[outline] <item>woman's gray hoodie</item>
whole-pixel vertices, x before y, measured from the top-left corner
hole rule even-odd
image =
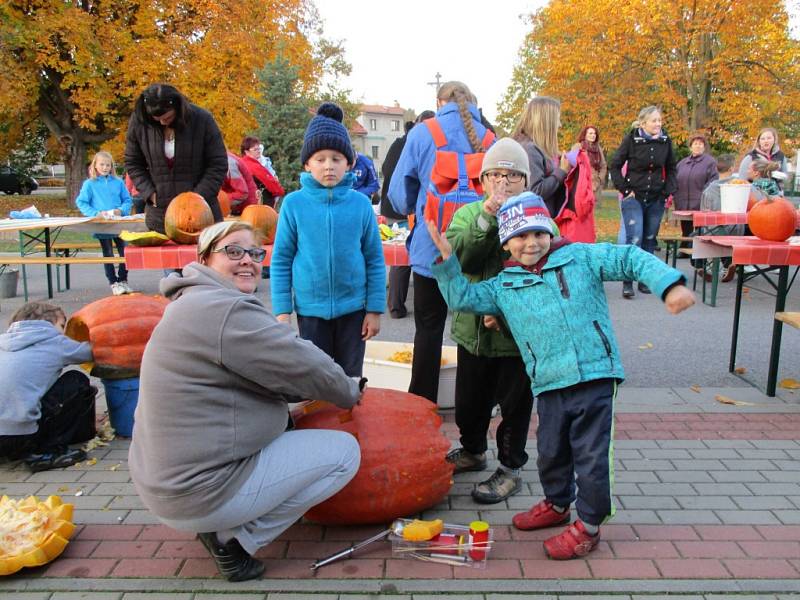
[[[285,431],[288,418],[287,399],[324,399],[346,409],[355,405],[359,397],[358,385],[334,361],[310,342],[300,339],[292,328],[277,321],[256,296],[238,291],[233,283],[209,267],[193,262],[178,274],[161,280],[161,293],[171,300],[145,349],[141,368],[139,397],[129,461],[132,480],[145,505],[157,515],[171,520],[206,516],[232,498],[251,474],[260,451]]]

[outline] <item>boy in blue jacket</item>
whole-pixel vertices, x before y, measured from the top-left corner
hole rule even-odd
[[[500,242],[513,258],[496,278],[469,285],[449,244],[432,222],[427,225],[430,234],[444,261],[431,267],[446,301],[452,310],[503,316],[520,350],[538,402],[537,465],[545,498],[528,511],[514,515],[513,524],[519,529],[530,530],[570,523],[570,505],[576,498],[576,475],[578,482],[576,507],[579,519],[561,533],[544,541],[544,550],[550,558],[563,560],[583,556],[595,548],[600,538],[599,526],[614,514],[611,485],[613,464],[613,405],[618,383],[625,377],[612,327],[603,285],[604,281],[635,280],[645,282],[663,301],[674,315],[694,305],[694,294],[684,286],[685,276],[636,246],[570,243],[564,238],[554,239],[549,213],[540,197],[527,191],[507,201],[497,214]]]
[[[71,465],[87,457],[81,449],[68,449],[67,445],[86,441],[95,436],[95,402],[96,388],[90,385],[88,377],[78,370],[61,371],[65,366],[92,361],[92,350],[88,343],[75,341],[64,336],[65,314],[60,307],[42,302],[28,302],[13,314],[8,330],[0,336],[0,455],[13,459],[22,458],[33,472]]]
[[[286,196],[282,205],[271,262],[271,294],[273,311],[279,321],[290,322],[291,312],[296,312],[300,336],[311,341],[335,360],[349,376],[361,376],[366,341],[378,333],[386,299],[385,266],[377,220],[368,198],[352,189],[355,176],[348,170],[354,162],[353,150],[347,130],[342,123],[343,112],[336,104],[323,103],[306,129],[301,155],[306,172],[300,176],[301,189]]]

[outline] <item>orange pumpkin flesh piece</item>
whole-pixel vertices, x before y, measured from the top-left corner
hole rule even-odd
[[[453,465],[445,460],[451,444],[440,430],[442,419],[436,412],[436,406],[425,398],[395,390],[368,388],[360,404],[348,411],[329,404],[320,408],[323,403],[313,403],[308,413],[297,418],[297,429],[331,429],[349,432],[355,436],[361,448],[361,464],[356,476],[338,493],[309,510],[305,516],[311,520],[329,525],[372,524],[389,522],[396,518],[410,516],[437,504],[446,496],[452,485]]]
[[[272,207],[265,205],[249,205],[242,211],[241,220],[249,223],[256,231],[260,232],[263,237],[263,244],[269,244],[274,243],[275,236],[278,218],[278,214]]]
[[[231,212],[231,202],[230,197],[228,193],[222,190],[218,192],[217,198],[222,216],[224,218],[229,216]]]
[[[201,195],[191,192],[185,192],[176,196],[169,204],[165,213],[164,220],[165,233],[170,239],[179,244],[196,244],[201,231],[214,223],[213,213],[205,200]]]
[[[761,239],[769,241],[784,241],[793,235],[797,224],[795,208],[791,202],[779,197],[764,199],[755,204],[748,214],[747,222],[753,234]]]
[[[3,543],[0,547],[0,576],[14,573],[25,567],[36,567],[50,562],[62,553],[74,531],[75,526],[72,522],[73,504],[62,504],[60,497],[52,496],[42,503],[34,495],[20,501],[14,501],[4,495],[0,500],[0,539]]]
[[[118,379],[138,376],[143,352],[155,326],[160,320],[169,301],[161,296],[151,296],[140,294],[129,294],[120,296],[110,296],[88,304],[72,315],[65,330],[67,336],[78,341],[89,341],[92,345],[94,365],[90,374],[105,379]]]

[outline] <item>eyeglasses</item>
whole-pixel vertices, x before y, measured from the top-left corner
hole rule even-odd
[[[522,173],[516,172],[503,173],[496,171],[490,171],[485,174],[491,181],[496,182],[504,178],[510,183],[517,183],[521,181],[524,176]]]
[[[231,260],[238,260],[242,259],[245,253],[249,254],[252,260],[259,263],[265,259],[267,251],[262,248],[254,248],[246,249],[238,245],[227,245],[223,247],[213,250],[212,253],[225,252],[226,256]]]

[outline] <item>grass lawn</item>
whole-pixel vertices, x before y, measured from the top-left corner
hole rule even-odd
[[[49,195],[44,194],[35,196],[5,195],[0,195],[0,217],[6,217],[11,210],[18,210],[34,204],[41,214],[49,214],[55,216],[80,216],[80,212],[75,206],[68,203],[64,195]],[[595,212],[596,229],[598,241],[607,242],[616,242],[619,229],[620,219],[619,205],[616,192],[606,190],[596,207]],[[72,232],[67,229],[62,231],[59,235],[59,240],[63,242],[89,242],[93,240],[91,234],[85,233]],[[0,252],[17,252],[19,248],[16,234],[11,234],[7,239],[0,239]],[[665,235],[675,235],[680,233],[680,227],[664,222],[659,232]]]

